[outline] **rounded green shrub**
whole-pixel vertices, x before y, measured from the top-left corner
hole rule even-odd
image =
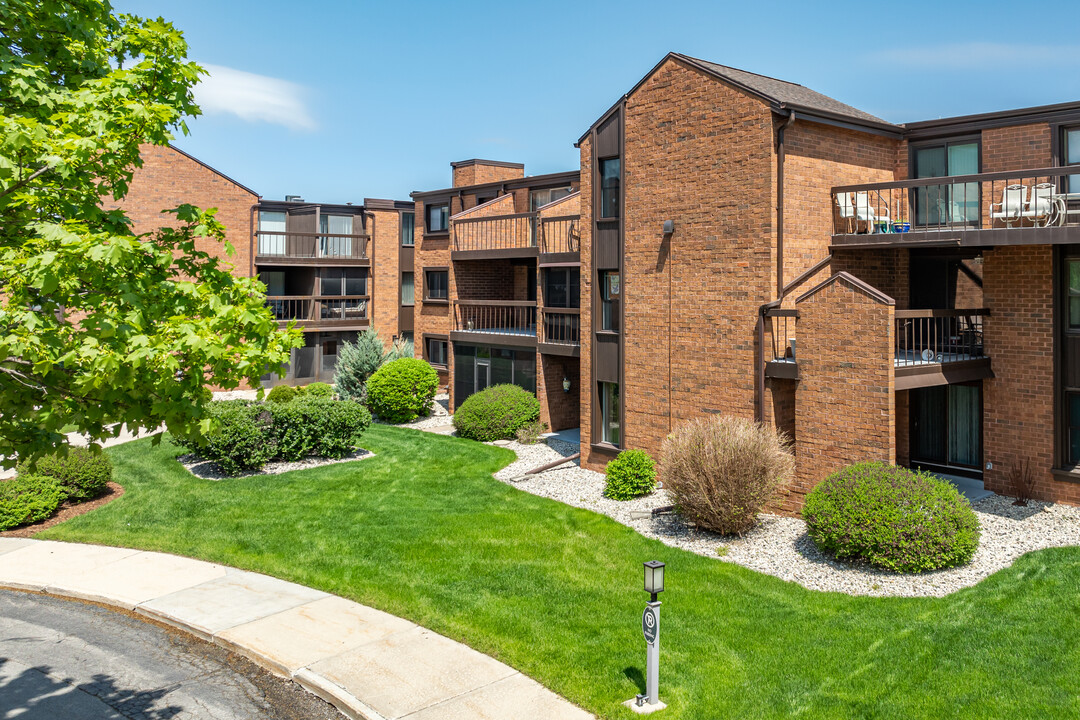
[[[101,452],[94,452],[87,448],[75,447],[64,453],[57,452],[39,458],[33,465],[21,464],[18,469],[19,474],[33,474],[51,477],[59,483],[67,500],[80,502],[97,497],[106,491],[108,482],[112,479],[112,464],[108,456]]]
[[[212,422],[212,429],[206,435],[194,435],[181,440],[181,444],[205,458],[216,462],[226,475],[235,475],[246,470],[257,470],[277,455],[275,439],[271,432],[272,416],[267,406],[243,400],[214,401],[209,405],[208,414]]]
[[[652,493],[656,486],[657,469],[653,458],[645,451],[638,449],[629,449],[621,452],[606,465],[606,483],[604,495],[609,498],[617,500],[629,500]]]
[[[304,396],[311,398],[332,399],[335,393],[333,387],[327,383],[319,382],[315,382],[300,388]]]
[[[459,436],[483,442],[514,438],[519,430],[539,420],[540,404],[535,396],[517,385],[501,384],[489,387],[468,397],[457,410],[452,421]]]
[[[808,526],[808,533],[819,549],[840,559],[861,559],[876,567],[902,573],[920,572],[970,563],[978,547],[980,528],[977,517],[964,497],[949,483],[936,477],[880,462],[854,464],[831,475],[815,487],[807,496],[802,515]]]
[[[438,384],[437,372],[425,361],[417,358],[401,358],[383,365],[368,379],[366,387],[368,408],[383,421],[390,423],[405,423],[430,413]]]
[[[272,388],[265,398],[267,402],[274,403],[286,403],[292,401],[298,396],[298,392],[296,388],[286,385],[279,385]]]
[[[354,451],[361,436],[371,423],[371,414],[360,403],[346,400],[340,401],[307,395],[289,403],[267,404],[266,408],[272,418],[267,431],[271,444],[276,450],[275,460],[296,461],[310,455],[325,457],[341,457]]]
[[[0,531],[47,519],[55,512],[64,498],[64,491],[55,478],[39,475],[20,475],[12,479],[0,482]]]

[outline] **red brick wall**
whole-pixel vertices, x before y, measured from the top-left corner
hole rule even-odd
[[[884,248],[871,250],[834,250],[832,254],[831,268],[834,273],[845,271],[879,290],[894,299],[896,309],[908,309],[910,294],[909,279],[910,254],[907,248]]]
[[[425,211],[423,201],[417,201],[415,212],[414,281],[415,293],[414,318],[414,332],[416,357],[422,357],[422,348],[420,338],[425,334],[448,336],[452,325],[451,306],[446,303],[424,303],[422,298],[423,290],[423,268],[428,267],[450,267],[450,248],[448,234],[430,236],[425,233]],[[451,215],[461,210],[455,198],[451,203]],[[453,298],[453,270],[450,272],[450,297]],[[451,345],[449,361],[452,368],[453,361]]]
[[[592,173],[593,161],[591,137],[587,136],[579,145],[581,174],[580,228],[580,303],[581,311],[579,328],[580,344],[579,369],[580,384],[579,403],[579,423],[582,455],[580,465],[602,470],[603,463],[610,458],[610,454],[598,455],[591,449],[592,405],[595,395],[592,382],[593,316],[593,266],[592,262],[593,230],[593,214]]]
[[[1032,124],[989,129],[982,131],[982,164],[983,172],[996,172],[1023,169],[1033,169],[1049,167],[1054,164],[1051,152],[1051,130],[1047,123]]]
[[[796,455],[796,477],[785,505],[787,510],[797,510],[810,489],[830,473],[854,462],[877,460],[893,463],[896,456],[896,422],[893,359],[894,311],[892,305],[841,276],[836,277],[796,303],[800,313],[798,351],[800,379],[796,395],[795,415],[798,444]]]
[[[369,226],[368,231],[372,236],[371,243],[372,265],[371,269],[372,279],[371,285],[372,299],[372,326],[388,346],[399,330],[398,313],[400,302],[399,271],[400,227],[400,212],[396,210],[372,210],[368,220]],[[417,336],[416,345],[420,345],[420,340]]]
[[[519,179],[524,177],[524,167],[509,167],[488,164],[481,162],[452,168],[452,180],[454,188],[473,185]]]
[[[136,170],[127,195],[120,203],[106,202],[105,207],[121,207],[132,221],[136,233],[146,233],[165,226],[179,226],[171,217],[160,212],[188,202],[203,209],[218,208],[216,218],[226,226],[226,238],[236,248],[236,255],[228,259],[221,244],[209,241],[197,242],[198,248],[224,260],[233,267],[235,275],[251,277],[252,249],[252,206],[258,201],[258,196],[204,165],[170,147],[143,145],[140,152],[144,165]]]

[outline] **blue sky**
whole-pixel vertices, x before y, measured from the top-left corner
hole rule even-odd
[[[523,162],[529,175],[576,168],[579,156],[571,144],[669,50],[800,83],[896,123],[1080,99],[1076,42],[1060,29],[1080,19],[1075,3],[925,2],[921,0],[875,4],[836,2],[590,2],[556,3],[411,1],[403,2],[196,0],[113,0],[118,10],[169,19],[186,33],[192,59],[211,67],[213,77],[198,95],[206,114],[190,123],[191,135],[176,139],[176,145],[272,200],[294,193],[317,202],[359,202],[365,197],[408,199],[408,192],[449,186],[451,161],[476,157]]]

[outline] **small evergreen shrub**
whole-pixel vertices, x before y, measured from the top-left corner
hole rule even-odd
[[[788,450],[788,441],[785,435],[768,425],[730,416],[713,416],[689,421],[669,435],[662,447],[661,476],[679,512],[689,521],[700,527],[724,534],[742,533],[755,524],[758,515],[779,489],[787,483],[794,471],[794,459]]]
[[[528,424],[517,430],[516,435],[518,442],[525,444],[535,444],[539,442],[540,438],[547,430],[547,425],[537,420]]]
[[[0,482],[0,531],[43,520],[51,516],[57,509],[64,498],[64,491],[54,478],[40,475],[20,475],[12,479]]]
[[[657,473],[656,464],[648,453],[639,449],[622,450],[606,467],[606,483],[604,495],[609,498],[617,500],[629,500],[649,494],[655,489]]]
[[[414,358],[401,358],[392,361],[380,368],[367,380],[367,400],[369,409],[385,423],[405,423],[430,413],[438,384],[437,372],[425,360]]]
[[[452,421],[460,437],[486,442],[503,439],[513,439],[519,430],[537,421],[539,417],[540,405],[535,396],[517,385],[501,384],[489,387],[468,397],[457,410]]]
[[[34,464],[21,463],[18,468],[18,474],[31,474],[51,477],[58,482],[67,500],[80,502],[97,497],[106,491],[108,482],[112,479],[112,464],[108,456],[101,452],[94,452],[87,448],[75,447],[68,449],[66,453],[57,452],[41,457]]]
[[[273,403],[285,403],[290,402],[296,398],[299,394],[296,388],[286,385],[279,385],[272,388],[266,396],[266,402]]]
[[[870,462],[852,465],[829,476],[807,495],[802,515],[808,526],[808,533],[820,550],[841,559],[861,559],[878,568],[905,573],[919,572],[967,564],[976,553],[980,534],[978,519],[964,497],[949,483],[936,477],[880,462]]]
[[[300,388],[304,396],[312,398],[331,399],[334,397],[334,388],[329,384],[321,382],[315,382]]]
[[[366,402],[366,382],[384,363],[388,355],[380,338],[374,329],[368,329],[358,334],[355,342],[344,342],[340,348],[335,373],[335,382],[338,394],[344,399],[349,399]]]

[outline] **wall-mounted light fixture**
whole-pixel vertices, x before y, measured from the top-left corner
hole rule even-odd
[[[673,220],[665,220],[663,224],[663,235],[669,235],[673,234],[675,226]]]
[[[564,376],[562,383],[562,387],[565,392],[569,393],[571,388],[571,382],[568,376]]]

